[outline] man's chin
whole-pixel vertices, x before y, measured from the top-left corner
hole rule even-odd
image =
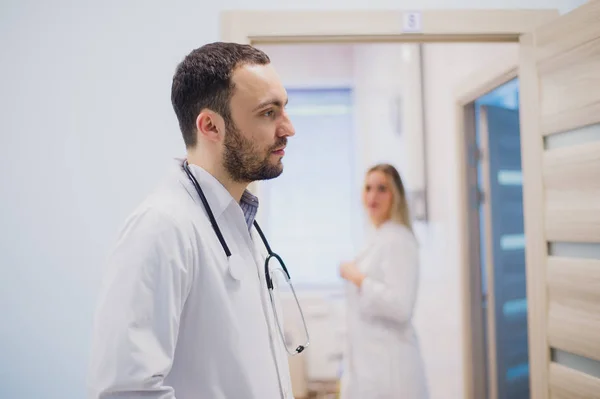
[[[283,170],[283,165],[280,159],[277,164],[273,165],[272,165],[267,169],[262,171],[260,180],[268,180],[273,179],[278,177],[282,174]]]

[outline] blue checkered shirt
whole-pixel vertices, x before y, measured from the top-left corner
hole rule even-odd
[[[247,190],[245,190],[241,198],[240,202],[240,206],[243,212],[248,229],[250,230],[252,226],[256,216],[259,204],[258,198],[252,194]]]

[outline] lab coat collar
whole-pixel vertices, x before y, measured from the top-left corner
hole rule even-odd
[[[376,229],[382,231],[398,225],[398,222],[393,221],[392,219],[389,219],[385,221]]]
[[[200,166],[192,164],[189,164],[189,169],[198,182],[207,200],[215,219],[218,219],[227,208],[233,203],[237,203],[235,200],[223,185],[212,175]],[[179,167],[192,188],[192,195],[195,201],[201,204],[201,200],[198,195],[192,183],[191,183],[182,169],[182,165],[185,160],[183,159],[177,159]]]
[[[390,219],[388,219],[378,226],[377,227],[371,224],[370,224],[367,232],[367,236],[370,241],[378,240],[381,236],[394,229],[398,224],[398,223]]]

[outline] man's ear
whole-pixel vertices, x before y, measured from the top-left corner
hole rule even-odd
[[[198,116],[197,115],[196,124],[198,134],[206,140],[211,141],[216,141],[220,140],[222,131],[223,133],[224,123],[223,118],[215,112],[208,110],[202,110]]]

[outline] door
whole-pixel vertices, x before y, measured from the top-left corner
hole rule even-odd
[[[487,277],[487,283],[483,290],[486,294],[487,343],[488,353],[489,392],[488,397],[494,399],[529,399],[527,331],[527,319],[523,212],[519,110],[491,105],[485,105],[480,107],[479,118],[479,134],[482,152],[481,169],[484,197],[482,204],[483,260],[485,268],[482,274]]]
[[[600,398],[600,1],[595,0],[521,37],[520,71],[521,91],[521,129],[528,306],[530,378],[532,399],[569,398]]]

